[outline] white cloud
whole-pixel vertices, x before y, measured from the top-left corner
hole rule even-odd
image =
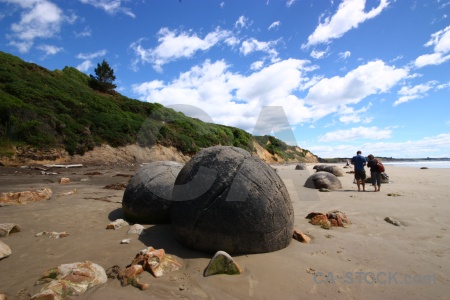
[[[84,61],[75,68],[82,72],[87,72],[92,66],[93,68],[93,64],[92,61],[88,60],[86,60]]]
[[[349,51],[344,51],[346,52],[341,52],[338,54],[341,59],[344,60],[351,56],[351,52]]]
[[[365,0],[344,0],[339,6],[337,12],[331,17],[326,18],[323,23],[320,23],[313,33],[308,38],[308,42],[302,45],[302,49],[307,47],[323,43],[328,43],[330,40],[342,37],[346,32],[354,28],[356,28],[362,23],[379,15],[383,10],[387,8],[389,4],[389,0],[380,0],[378,7],[372,9],[367,13],[364,11],[366,2]]]
[[[272,59],[272,61],[276,60],[278,56],[278,52],[275,48],[277,41],[262,42],[257,40],[253,38],[252,38],[242,42],[240,49],[240,52],[245,56],[246,56],[253,52],[259,51],[267,53]]]
[[[288,7],[292,6],[295,2],[297,0],[287,0],[286,3],[287,8]]]
[[[161,71],[163,65],[175,60],[182,58],[191,58],[198,51],[205,51],[231,36],[231,32],[217,28],[212,32],[208,33],[203,39],[199,37],[194,33],[172,31],[167,28],[162,28],[158,33],[159,37],[158,38],[159,45],[155,48],[151,49],[146,49],[141,46],[142,39],[135,42],[130,45],[130,48],[134,50],[138,58],[137,59],[144,63],[151,63],[156,71]]]
[[[395,142],[385,142],[385,141],[361,143],[355,144],[348,143],[337,145],[331,145],[309,146],[306,148],[322,158],[333,157],[351,157],[356,154],[356,150],[361,150],[364,156],[371,153],[377,157],[413,158],[438,157],[450,157],[450,134],[446,133],[424,138],[419,140]],[[377,132],[372,132],[373,134]]]
[[[376,60],[360,66],[349,72],[343,77],[336,76],[331,78],[326,78],[322,79],[310,89],[305,99],[305,103],[315,106],[321,107],[323,115],[336,111],[338,105],[355,104],[370,95],[386,92],[409,74],[407,70],[386,65],[381,60]]]
[[[433,46],[434,53],[430,54],[425,54],[418,57],[415,61],[415,66],[419,68],[429,65],[438,65],[450,60],[450,54],[448,54],[450,51],[450,25],[445,28],[431,35],[431,39],[424,45],[428,47]]]
[[[398,93],[402,97],[398,97],[400,98],[394,102],[393,106],[397,106],[399,104],[408,102],[412,100],[422,98],[426,96],[426,92],[433,88],[437,83],[436,81],[430,81],[424,84],[420,84],[412,87],[408,86],[403,86]]]
[[[235,23],[235,28],[245,28],[248,21],[248,20],[249,19],[244,16],[240,16],[236,22]]]
[[[318,142],[325,142],[344,141],[364,139],[387,139],[391,137],[392,131],[391,129],[380,129],[376,126],[370,127],[360,127],[362,126],[344,130],[338,130],[330,132],[318,137]]]
[[[329,50],[328,46],[327,49],[323,51],[319,51],[313,50],[310,54],[310,56],[314,58],[315,59],[320,59],[326,57],[326,53],[327,54]]]
[[[272,23],[268,28],[269,30],[276,29],[280,26],[281,22],[280,21],[276,21]]]
[[[79,53],[76,57],[76,58],[81,59],[90,60],[99,57],[105,56],[107,52],[108,51],[104,49],[93,53]]]
[[[106,55],[107,51],[103,49],[93,53],[79,53],[75,58],[84,60],[83,62],[76,67],[79,71],[84,72],[86,72],[95,64],[91,61],[96,58],[103,57]]]
[[[357,123],[361,122],[366,123],[370,123],[373,119],[373,117],[368,117],[366,116],[366,112],[372,107],[372,103],[370,103],[366,106],[360,109],[356,110],[352,107],[347,106],[345,105],[341,107],[340,108],[338,114],[340,115],[339,120],[341,122],[345,124],[352,123]]]
[[[193,67],[187,72],[182,73],[179,77],[171,82],[153,81],[143,83],[133,86],[133,91],[141,100],[160,103],[164,105],[179,104],[189,104],[202,108],[218,123],[242,128],[251,132],[259,114],[262,106],[283,106],[291,124],[296,124],[311,118],[311,112],[302,100],[293,95],[294,91],[303,83],[304,74],[314,68],[308,65],[308,61],[289,59],[269,65],[246,76],[231,72],[227,63],[222,60],[214,62],[207,60],[202,65]]]
[[[90,37],[92,35],[92,31],[90,27],[88,26],[86,26],[82,31],[78,32],[74,32],[75,36],[78,37]]]
[[[135,19],[135,15],[130,8],[127,8],[122,6],[122,2],[126,2],[125,1],[117,0],[80,0],[81,3],[91,5],[95,7],[103,10],[109,14],[114,15],[118,13],[122,13],[129,16]]]
[[[36,47],[37,49],[42,51],[45,52],[45,56],[54,55],[58,53],[64,49],[61,47],[54,46],[50,45],[40,45]]]
[[[61,27],[64,22],[72,23],[76,16],[65,16],[62,10],[58,6],[51,2],[46,0],[28,0],[24,1],[8,0],[3,0],[1,1],[18,6],[21,11],[21,16],[19,21],[11,25],[11,31],[14,33],[8,37],[12,40],[9,45],[16,47],[20,53],[24,53],[28,52],[34,44],[34,40],[38,38],[45,39],[52,38],[60,32]]]

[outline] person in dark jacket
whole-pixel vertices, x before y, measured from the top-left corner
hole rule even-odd
[[[378,162],[378,160],[371,154],[367,156],[368,160],[367,167],[369,167],[370,168],[372,185],[374,186],[375,192],[380,191],[381,183],[381,172],[379,172],[377,164]]]

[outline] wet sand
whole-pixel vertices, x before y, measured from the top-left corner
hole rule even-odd
[[[344,186],[340,191],[322,192],[302,187],[308,176],[314,172],[312,163],[305,171],[294,170],[295,165],[275,166],[289,191],[295,212],[295,227],[312,238],[311,244],[304,244],[293,240],[287,248],[272,253],[232,256],[244,270],[243,274],[234,276],[222,275],[203,277],[203,272],[212,255],[186,249],[174,240],[170,225],[144,225],[146,232],[145,236],[127,235],[127,227],[116,230],[106,230],[106,225],[115,219],[123,217],[121,209],[123,190],[104,189],[104,186],[115,183],[127,183],[130,178],[122,175],[133,175],[137,169],[132,165],[112,166],[86,166],[82,168],[56,169],[57,175],[41,175],[41,170],[0,167],[0,192],[16,192],[50,187],[53,192],[52,199],[43,202],[0,207],[0,223],[17,223],[23,230],[0,239],[12,248],[12,255],[0,261],[0,291],[10,299],[27,299],[41,288],[33,286],[43,272],[61,264],[90,260],[106,269],[114,265],[125,267],[139,251],[149,246],[163,249],[184,265],[181,269],[156,279],[146,272],[140,276],[141,282],[150,283],[150,288],[144,292],[131,286],[122,287],[118,280],[108,279],[107,283],[90,290],[78,299],[288,299],[320,299],[324,298],[343,299],[449,299],[450,287],[450,189],[448,184],[450,169],[426,169],[390,166],[387,170],[391,183],[382,185],[381,192],[371,192],[374,187],[367,185],[368,192],[358,192],[351,173],[339,178]],[[349,227],[326,230],[309,224],[305,216],[310,212],[316,211],[325,213],[336,209],[344,212],[352,223]],[[66,231],[70,236],[59,239],[34,236],[41,231]],[[383,220],[390,216],[401,222],[403,226],[395,226]],[[71,183],[58,184],[60,177],[70,177]],[[76,188],[77,194],[65,196],[58,195]],[[131,244],[119,244],[124,238],[131,238]],[[97,171],[102,175],[84,175]],[[399,194],[395,198],[387,194]]]

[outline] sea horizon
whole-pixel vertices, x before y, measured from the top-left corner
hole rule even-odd
[[[444,160],[420,160],[416,161],[389,161],[383,162],[384,165],[389,166],[415,167],[420,168],[424,167],[431,168],[450,168],[450,161]]]

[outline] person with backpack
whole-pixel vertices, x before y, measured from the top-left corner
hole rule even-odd
[[[370,168],[372,185],[374,186],[375,192],[379,192],[380,191],[381,183],[381,173],[384,171],[381,162],[377,159],[371,154],[367,156],[368,160],[367,167]]]

